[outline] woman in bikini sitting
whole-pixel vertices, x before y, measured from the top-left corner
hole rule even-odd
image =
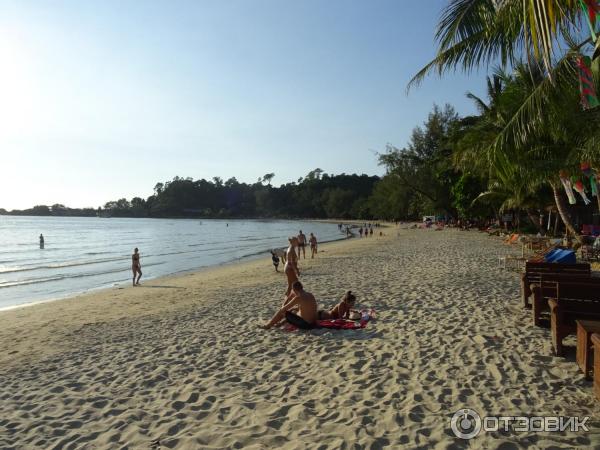
[[[337,319],[346,319],[350,318],[350,313],[360,313],[353,309],[356,301],[356,297],[351,291],[347,291],[345,295],[342,298],[340,302],[329,311],[325,311],[321,310],[318,311],[318,320]]]

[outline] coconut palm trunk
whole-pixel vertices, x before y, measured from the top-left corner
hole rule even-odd
[[[558,212],[568,232],[576,239],[579,244],[584,244],[581,236],[576,230],[571,220],[567,207],[565,200],[561,192],[555,183],[551,181],[550,183],[553,193]]]

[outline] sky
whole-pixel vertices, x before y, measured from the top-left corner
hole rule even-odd
[[[177,176],[210,179],[216,176],[252,183],[265,174],[275,172],[274,185],[295,181],[317,167],[331,174],[350,173],[381,175],[385,172],[376,159],[388,142],[399,147],[406,145],[412,129],[424,121],[434,104],[451,103],[462,116],[476,111],[465,95],[468,90],[483,96],[486,74],[433,76],[407,94],[407,81],[435,55],[434,31],[445,1],[371,0],[180,0],[62,1],[0,0],[0,209],[23,209],[35,205],[61,203],[71,207],[98,207],[113,199],[151,196],[155,184]]]

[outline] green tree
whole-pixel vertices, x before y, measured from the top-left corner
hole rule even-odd
[[[420,205],[415,205],[418,210],[417,214],[444,213],[453,213],[451,201],[451,190],[458,175],[453,168],[451,157],[452,153],[452,144],[451,137],[460,120],[452,106],[447,105],[442,109],[435,105],[423,126],[414,128],[408,146],[401,149],[388,144],[385,152],[379,155],[380,164],[386,167],[388,176],[394,177],[399,185],[405,189],[413,192],[415,200],[418,195]]]

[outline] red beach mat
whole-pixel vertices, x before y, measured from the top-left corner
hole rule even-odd
[[[365,327],[367,322],[362,321],[358,322],[353,321],[344,319],[334,319],[330,320],[317,320],[317,328],[342,329],[360,329]]]
[[[360,321],[356,321],[344,319],[339,319],[317,320],[315,328],[322,328],[335,329],[348,330],[365,328],[368,322],[376,317],[375,311],[372,309],[361,311],[361,317]],[[283,329],[286,331],[296,331],[297,327],[290,324],[285,324]]]

